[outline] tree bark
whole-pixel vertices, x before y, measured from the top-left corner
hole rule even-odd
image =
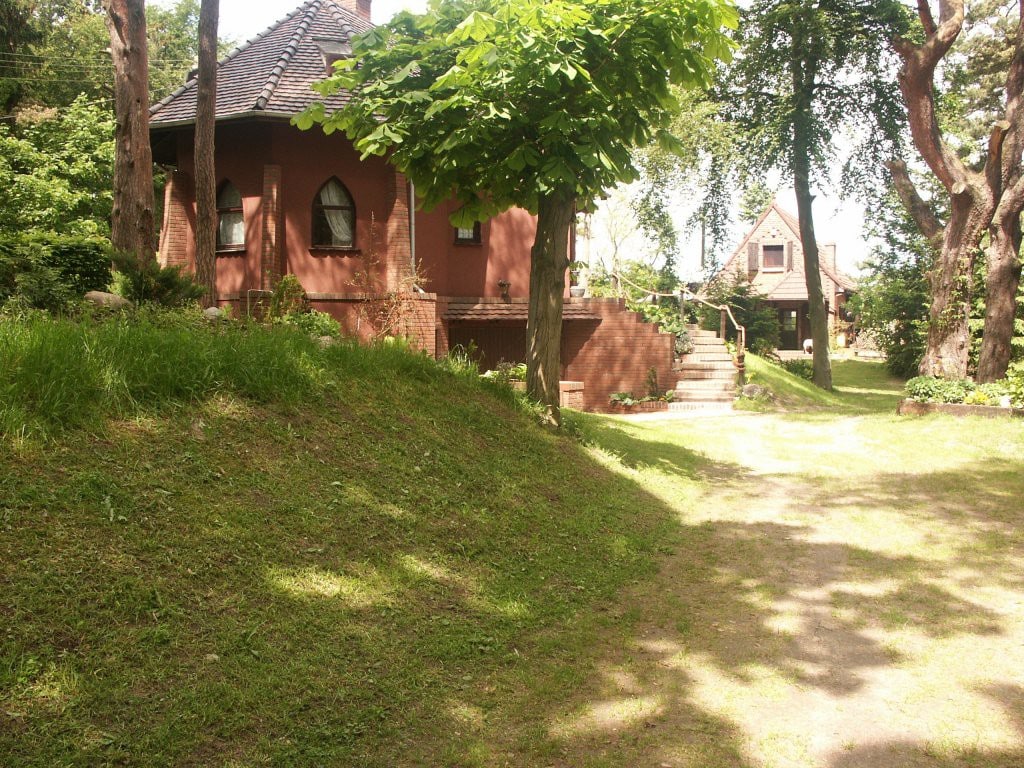
[[[1017,296],[1021,277],[1021,215],[1024,210],[1024,180],[1022,176],[1022,151],[1024,147],[1024,4],[1020,4],[1017,38],[1006,79],[1006,120],[993,127],[993,139],[998,131],[1006,133],[1000,146],[991,139],[989,164],[1001,159],[1001,164],[991,170],[998,171],[1001,197],[989,228],[990,242],[987,250],[986,307],[983,337],[976,379],[980,382],[991,382],[1005,377],[1012,354],[1011,342],[1015,328]],[[1002,158],[991,156],[997,145]]]
[[[559,403],[560,358],[563,302],[566,271],[569,265],[568,250],[569,235],[574,213],[574,195],[569,191],[555,191],[542,200],[539,208],[536,237],[531,252],[531,264],[529,310],[527,329],[527,392],[544,406],[546,423],[558,427],[562,424]]]
[[[141,265],[155,260],[153,165],[149,134],[148,59],[144,0],[103,0],[114,68],[115,124],[115,159],[111,242],[117,250],[134,254]]]
[[[202,300],[203,306],[209,307],[217,305],[216,272],[216,249],[218,219],[216,195],[215,140],[215,119],[217,88],[217,34],[219,11],[219,0],[202,0],[199,23],[199,64],[197,88],[197,110],[195,135],[196,225],[196,279],[206,290]]]
[[[930,276],[932,300],[926,351],[920,367],[921,374],[952,378],[967,377],[970,341],[968,322],[973,284],[973,272],[982,236],[993,220],[1010,168],[1019,165],[1018,131],[1007,138],[1011,122],[998,123],[993,129],[986,166],[980,174],[966,167],[955,151],[943,141],[936,113],[934,78],[937,67],[961,33],[965,16],[964,0],[940,0],[937,23],[926,0],[918,0],[918,11],[926,36],[924,43],[916,45],[902,39],[894,40],[894,47],[904,62],[898,79],[906,105],[914,144],[934,175],[940,180],[950,197],[950,219],[944,230],[935,267]],[[899,167],[891,167],[902,200],[923,233],[934,245],[938,240],[936,226],[922,217],[916,204],[920,199],[906,174],[899,175]],[[1009,98],[1013,87],[1013,69],[1021,63],[1017,60],[1011,68]],[[1007,143],[1015,161],[1003,153]]]
[[[979,250],[979,243],[985,229],[987,216],[983,206],[979,206],[967,193],[954,196],[950,220],[946,227],[940,255],[929,277],[932,298],[925,354],[919,368],[920,375],[958,379],[967,377],[970,347],[970,332],[968,323],[973,291],[974,267]]]
[[[816,386],[829,391],[833,389],[830,359],[828,319],[822,285],[818,248],[814,226],[812,209],[813,197],[810,190],[810,179],[813,136],[812,131],[814,90],[817,71],[816,63],[807,57],[800,40],[796,40],[790,66],[793,83],[794,102],[793,119],[793,141],[791,165],[794,175],[794,189],[796,195],[809,308],[809,316],[813,346],[812,381]]]
[[[1020,256],[1022,237],[1020,208],[1012,205],[1013,210],[995,218],[990,229],[990,240],[987,252],[986,301],[983,339],[976,377],[977,381],[983,383],[992,382],[1005,377],[1011,357],[1011,343],[1014,331],[1022,266]]]

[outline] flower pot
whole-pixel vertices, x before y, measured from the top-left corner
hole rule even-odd
[[[577,298],[581,298],[585,296],[586,288],[582,286],[571,286],[569,290],[570,290],[570,297]]]

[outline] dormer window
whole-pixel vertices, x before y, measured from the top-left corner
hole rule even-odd
[[[315,37],[314,42],[320,50],[324,63],[327,74],[330,75],[334,74],[334,63],[342,59],[350,58],[352,54],[351,46],[348,40],[340,38],[335,38]]]
[[[784,269],[785,265],[785,249],[783,245],[764,245],[762,254],[763,262],[763,268],[767,270],[777,269],[778,270]]]
[[[245,240],[244,215],[241,194],[230,181],[225,181],[221,186],[217,196],[217,213],[218,217],[217,240],[217,250],[244,250]]]

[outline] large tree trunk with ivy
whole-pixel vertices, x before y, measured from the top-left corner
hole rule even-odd
[[[529,312],[527,331],[527,388],[529,395],[544,405],[546,422],[554,426],[561,426],[559,403],[560,358],[563,302],[566,271],[569,265],[568,250],[569,235],[574,213],[574,198],[571,192],[561,191],[550,194],[540,202],[536,237],[531,253]]]
[[[1016,256],[1006,257],[1015,235],[1000,232],[1002,211],[1015,206],[1012,216],[1020,217],[1021,207],[1012,202],[1020,178],[1022,114],[1021,88],[1024,83],[1024,51],[1019,40],[1008,72],[1006,118],[992,126],[984,168],[978,172],[966,166],[953,147],[943,141],[937,116],[934,81],[936,69],[962,32],[965,16],[965,0],[940,0],[937,22],[927,0],[917,0],[918,13],[925,39],[920,45],[901,38],[893,43],[903,62],[899,77],[915,147],[950,196],[950,221],[937,233],[934,219],[927,216],[903,167],[893,169],[904,204],[930,242],[941,241],[931,279],[932,301],[927,347],[920,369],[921,374],[957,379],[967,376],[970,344],[968,318],[971,305],[974,268],[986,228],[992,233],[994,250],[989,253],[988,303],[979,380],[988,381],[1004,374],[1009,358],[1009,342],[1013,329],[1013,314],[1006,309],[1015,298],[1019,267],[1014,267]]]
[[[978,382],[992,382],[1005,377],[1012,353],[1011,344],[1014,331],[1017,307],[1017,296],[1020,284],[1022,268],[1020,253],[1022,238],[1020,210],[1013,206],[1014,210],[1004,211],[1000,210],[990,228],[990,240],[987,252],[986,298],[983,342],[978,365],[977,378]]]
[[[114,68],[115,118],[116,116],[114,186],[111,241],[116,249],[134,254],[141,264],[155,259],[154,236],[154,197],[152,159],[149,135],[148,57],[144,0],[103,0]]]
[[[813,199],[810,189],[811,157],[813,149],[812,123],[814,90],[817,72],[812,62],[808,61],[800,45],[795,45],[791,65],[794,99],[792,160],[791,164],[794,174],[794,187],[796,195],[807,292],[809,305],[809,316],[813,346],[813,383],[822,389],[833,390],[830,361],[828,320],[822,286],[818,247],[814,228],[812,207]]]
[[[973,294],[973,273],[979,250],[979,242],[985,230],[986,212],[968,195],[961,195],[954,198],[950,219],[945,228],[943,244],[933,270],[929,275],[931,302],[926,349],[919,370],[924,375],[955,379],[967,377],[970,347],[969,316]]]
[[[197,107],[195,145],[196,221],[196,279],[206,290],[202,302],[207,308],[217,304],[216,277],[217,204],[216,199],[215,130],[217,55],[217,34],[219,11],[219,0],[202,0],[199,24],[199,64],[197,88]]]

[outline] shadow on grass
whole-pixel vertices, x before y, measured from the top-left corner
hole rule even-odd
[[[942,586],[943,563],[853,543],[817,540],[813,527],[771,519],[788,505],[829,510],[898,504],[962,527],[962,559],[978,579],[1017,583],[1007,566],[1017,520],[1006,508],[1007,467],[918,477],[884,476],[865,486],[793,489],[677,445],[637,440],[614,426],[599,426],[593,438],[632,467],[657,467],[689,484],[711,476],[721,490],[748,493],[765,504],[761,520],[686,523],[675,509],[631,479],[596,464],[573,444],[524,428],[490,402],[450,402],[430,413],[415,393],[398,390],[394,417],[355,405],[331,418],[305,420],[270,410],[207,417],[198,427],[188,419],[102,441],[79,437],[27,463],[4,456],[0,510],[0,610],[9,629],[0,643],[1,758],[11,766],[75,763],[511,766],[699,765],[703,768],[753,766],[740,725],[701,697],[710,687],[748,684],[768,674],[835,698],[851,696],[876,672],[897,667],[904,658],[865,629],[871,625],[908,627],[929,637],[999,635],[1004,619]],[[958,487],[969,508],[936,499],[936,489]],[[656,575],[655,561],[669,546],[676,551]]]

